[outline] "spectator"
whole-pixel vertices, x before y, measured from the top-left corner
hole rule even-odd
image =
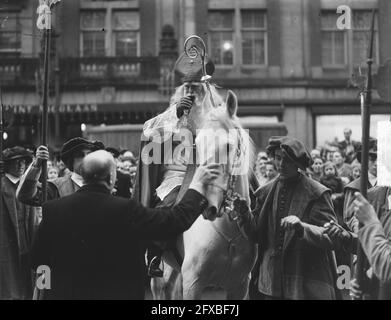
[[[334,163],[336,167],[338,172],[338,175],[342,180],[345,186],[346,185],[350,182],[351,172],[351,167],[349,164],[345,163],[345,154],[341,151],[335,151],[333,154],[333,163]]]
[[[344,140],[338,143],[339,148],[346,156],[346,161],[349,165],[350,164],[355,160],[357,151],[358,151],[358,147],[360,146],[360,143],[355,141],[351,140],[352,130],[349,128],[345,128],[344,131]]]
[[[59,169],[57,167],[53,166],[50,168],[48,168],[48,180],[52,180],[58,178],[59,174]]]
[[[357,179],[361,176],[361,165],[359,162],[358,164],[352,165],[352,171],[351,180],[353,181]]]
[[[309,170],[308,171],[309,176],[316,181],[320,182],[321,177],[323,173],[322,171],[323,169],[323,160],[321,157],[317,157],[317,156],[313,158],[313,163]]]
[[[56,165],[59,170],[59,177],[65,177],[67,175],[72,173],[66,166],[62,160],[61,160],[57,162],[57,165]]]
[[[256,176],[258,180],[260,187],[268,181],[266,175],[266,163],[268,160],[267,154],[264,152],[262,151],[258,153],[256,165],[255,170]]]
[[[277,168],[274,162],[272,161],[267,161],[265,164],[266,168],[266,172],[267,182],[268,182],[272,181],[276,176],[277,178],[278,173]]]
[[[323,167],[323,174],[320,181],[323,185],[330,189],[332,193],[331,198],[333,205],[335,214],[339,225],[344,226],[343,211],[343,204],[344,200],[343,193],[343,183],[340,177],[338,177],[338,173],[335,164],[331,162],[326,162]],[[335,250],[336,258],[338,265],[350,265],[350,254],[345,250],[339,248]]]
[[[313,149],[310,153],[310,155],[313,161],[314,161],[315,158],[319,158],[321,157],[321,153],[320,150],[316,149]]]
[[[16,147],[5,149],[3,155],[5,170],[5,176],[1,177],[2,191],[2,209],[0,212],[0,300],[20,300],[32,298],[32,282],[28,259],[34,229],[36,220],[34,208],[23,204],[16,199],[16,189],[28,163],[32,160],[32,155],[22,147],[16,146]]]
[[[77,191],[83,184],[83,180],[79,173],[80,173],[81,164],[84,157],[91,152],[104,148],[104,145],[98,141],[91,141],[79,137],[68,140],[64,144],[61,151],[61,159],[66,165],[68,169],[72,170],[72,173],[63,177],[52,180],[47,184],[47,201],[66,196]],[[36,158],[26,171],[22,177],[17,190],[17,196],[20,201],[26,204],[36,206],[42,206],[42,191],[41,186],[38,182],[41,172],[42,164],[44,160],[48,160],[49,156],[49,152],[47,146],[39,146],[36,152]]]
[[[329,188],[332,192],[334,194],[342,193],[343,191],[343,184],[341,179],[338,175],[338,172],[335,164],[331,162],[326,162],[323,167],[323,172],[320,181],[323,185]]]

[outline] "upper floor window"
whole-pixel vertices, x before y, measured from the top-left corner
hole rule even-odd
[[[231,65],[235,62],[233,61],[234,53],[234,11],[215,11],[209,13],[209,18],[208,18],[210,34],[211,47],[211,54],[212,58],[216,64],[223,65]]]
[[[0,12],[0,53],[7,53],[12,54],[17,53],[18,55],[21,51],[21,26],[19,18],[19,14],[15,12]]]
[[[243,64],[248,65],[266,65],[267,36],[267,32],[266,15],[264,11],[248,10],[241,10],[241,22],[242,44],[242,60]]]
[[[336,22],[338,17],[335,12],[327,11],[323,11],[321,19],[322,31],[322,63],[324,67],[345,67],[348,65],[355,67],[363,65],[366,61],[368,53],[368,49],[370,38],[370,27],[372,14],[370,10],[354,10],[352,13],[352,30],[339,30],[336,25]],[[378,35],[377,22],[377,18],[375,21],[374,48],[374,63],[377,63],[378,59],[378,43],[377,39]]]
[[[353,65],[359,65],[366,61],[368,56],[368,49],[370,41],[370,34],[372,15],[372,11],[368,10],[357,10],[353,12]],[[375,65],[378,60],[378,27],[377,16],[375,16],[374,41],[374,53],[373,55]]]
[[[83,56],[137,56],[139,52],[139,15],[137,11],[123,10],[103,10],[85,10],[81,12],[81,52]]]
[[[139,30],[139,17],[138,12],[134,11],[113,11],[113,45],[116,56],[138,56]]]
[[[212,58],[216,65],[231,66],[236,64],[249,65],[266,65],[267,57],[267,29],[266,12],[263,10],[210,10],[208,17],[208,24],[210,36],[210,41],[209,46]]]
[[[83,11],[81,14],[81,22],[82,52],[83,56],[105,56],[105,19],[106,13],[103,9],[99,11]]]

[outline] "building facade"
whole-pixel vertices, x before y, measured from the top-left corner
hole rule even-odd
[[[239,116],[262,117],[263,121],[285,122],[289,134],[303,140],[310,148],[321,141],[319,127],[328,123],[324,118],[335,116],[342,121],[360,113],[358,89],[352,85],[366,69],[366,59],[372,9],[376,10],[376,23],[374,59],[374,72],[391,57],[391,42],[386,40],[391,31],[391,2],[387,0],[127,0],[118,1],[66,0],[54,5],[53,17],[50,84],[49,143],[57,149],[66,139],[83,134],[81,130],[88,125],[141,123],[165,109],[173,88],[172,67],[188,35],[197,34],[205,40],[210,55],[217,67],[212,80],[224,88],[234,90],[239,99]],[[0,75],[7,136],[6,144],[39,144],[41,131],[42,67],[43,63],[42,34],[36,27],[37,0],[3,0],[0,10]],[[352,29],[342,30],[337,28],[337,7],[346,4],[352,9]],[[372,112],[380,116],[390,114],[390,109],[375,92]]]

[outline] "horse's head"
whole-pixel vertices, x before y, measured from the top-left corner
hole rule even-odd
[[[236,94],[229,90],[227,97],[226,102],[215,108],[210,110],[204,121],[202,129],[197,130],[196,144],[197,150],[197,161],[200,163],[217,163],[221,164],[221,173],[217,179],[207,186],[207,198],[209,202],[209,206],[204,213],[204,217],[212,221],[223,214],[231,196],[236,192],[249,201],[248,188],[249,190],[248,176],[253,158],[253,150],[252,143],[248,134],[241,126],[236,115],[238,106]]]

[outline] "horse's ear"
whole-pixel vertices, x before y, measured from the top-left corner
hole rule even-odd
[[[236,115],[238,106],[237,96],[235,95],[233,91],[229,90],[228,89],[228,94],[227,96],[226,103],[228,114],[232,117]]]

